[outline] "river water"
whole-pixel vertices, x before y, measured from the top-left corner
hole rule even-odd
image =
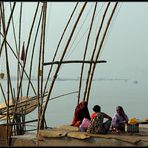
[[[144,80],[139,82],[138,81],[126,80],[103,80],[99,80],[93,81],[90,95],[88,107],[91,115],[92,111],[93,113],[92,109],[95,104],[99,104],[101,107],[101,111],[105,112],[111,116],[114,114],[116,106],[121,105],[124,109],[129,118],[131,118],[135,117],[138,119],[142,119],[146,117],[148,117],[148,107],[147,109],[148,101],[147,97],[148,95],[147,87],[148,83],[148,80]],[[72,119],[74,114],[74,110],[77,103],[77,98],[78,94],[77,93],[73,93],[73,94],[63,96],[49,101],[48,106],[46,112],[46,117],[47,127],[51,127],[63,124],[71,124]],[[75,91],[77,91],[78,85],[79,85],[78,81],[70,80],[66,80],[68,81],[56,81],[54,89],[53,89],[51,97],[55,97],[63,94]],[[27,120],[37,119],[37,108],[36,110],[32,112],[27,115]],[[28,83],[24,81],[23,83],[24,91]],[[2,80],[1,83],[6,85],[6,80]],[[37,80],[32,83],[36,83],[35,86],[37,86]],[[3,102],[2,96],[1,94],[1,99],[0,101]],[[34,123],[35,127],[38,124]]]

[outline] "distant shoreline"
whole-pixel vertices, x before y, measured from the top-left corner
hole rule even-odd
[[[130,79],[118,78],[94,78],[93,81],[125,81],[125,82],[129,80]],[[79,78],[57,78],[56,81],[79,81]],[[11,80],[17,80],[17,78],[15,77],[11,77]],[[32,81],[37,81],[37,78],[31,78]],[[23,78],[23,80],[28,80],[28,78]],[[44,81],[48,79],[46,78],[43,79]],[[52,81],[52,78],[50,78],[49,81]],[[5,78],[3,79],[1,80],[8,80]],[[81,79],[84,80],[88,80],[86,79]]]

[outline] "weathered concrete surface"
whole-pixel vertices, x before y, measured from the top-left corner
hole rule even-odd
[[[96,146],[119,146],[117,147],[124,146],[148,146],[148,125],[140,125],[139,128],[139,133],[134,133],[114,134],[109,134],[105,135],[99,134],[88,134],[85,132],[79,132],[77,128],[66,125],[65,125],[51,129],[41,130],[39,134],[40,135],[37,139],[36,134],[31,134],[31,133],[21,136],[14,136],[12,139],[11,147],[12,146],[65,146],[63,147],[70,146]]]

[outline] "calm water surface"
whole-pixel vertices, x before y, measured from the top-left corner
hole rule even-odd
[[[130,118],[131,118],[135,117],[139,119],[143,119],[144,117],[148,117],[148,102],[147,95],[148,97],[148,92],[146,88],[148,88],[148,80],[139,81],[123,80],[100,80],[98,81],[93,81],[93,85],[92,85],[88,108],[89,108],[90,113],[93,113],[92,109],[95,104],[99,104],[102,108],[102,111],[105,112],[111,116],[114,114],[116,106],[120,105],[124,107],[125,111],[129,117]],[[49,101],[47,110],[46,111],[46,121],[48,126],[50,127],[63,124],[70,124],[72,120],[74,112],[75,107],[77,103],[77,99],[78,93],[74,93],[69,95],[65,96]],[[51,97],[53,97],[78,90],[78,85],[79,85],[78,81],[57,81],[53,90]],[[31,113],[27,115],[27,119],[25,120],[37,119],[37,109]],[[26,86],[27,86],[26,82],[24,82],[23,86],[25,91]],[[2,84],[7,82],[3,80]],[[4,100],[0,99],[1,103]],[[36,123],[33,124],[36,125]],[[2,94],[1,97],[2,98]]]

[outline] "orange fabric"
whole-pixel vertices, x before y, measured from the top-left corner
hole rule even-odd
[[[74,126],[79,127],[81,123],[80,119],[79,121],[77,121],[74,125]]]
[[[75,109],[74,116],[72,122],[71,126],[72,125],[73,126],[77,126],[79,124],[80,125],[83,119],[85,117],[88,119],[90,119],[90,115],[87,107],[87,102],[83,101],[77,105]],[[79,123],[80,121],[80,124]]]

